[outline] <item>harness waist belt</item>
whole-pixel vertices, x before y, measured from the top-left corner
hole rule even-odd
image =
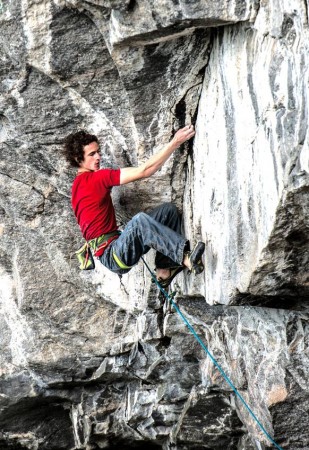
[[[98,237],[88,241],[89,246],[93,249],[94,253],[94,256],[98,257],[102,255],[104,252],[107,246],[114,240],[118,238],[121,233],[117,230],[104,234]]]

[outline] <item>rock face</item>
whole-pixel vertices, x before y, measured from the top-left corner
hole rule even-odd
[[[61,152],[63,137],[81,127],[99,135],[104,166],[121,167],[139,164],[166,143],[178,127],[193,122],[196,126],[195,140],[182,146],[154,178],[113,190],[120,225],[141,209],[146,210],[164,201],[174,201],[183,213],[184,232],[192,240],[199,238],[206,242],[205,274],[198,276],[180,275],[175,282],[177,304],[265,428],[282,449],[309,449],[308,383],[309,239],[308,111],[309,83],[309,5],[307,0],[235,0],[231,1],[185,0],[23,0],[19,2],[0,2],[0,183],[1,191],[0,204],[0,449],[59,450],[130,449],[265,449],[272,445],[173,309],[162,299],[141,262],[120,280],[97,263],[94,272],[80,273],[74,251],[83,243],[70,206],[70,187],[75,173],[65,165]],[[152,267],[153,254],[146,257]]]

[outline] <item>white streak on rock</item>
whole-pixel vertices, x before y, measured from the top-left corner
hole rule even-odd
[[[24,32],[27,38],[28,58],[28,62],[32,65],[45,73],[50,73],[50,55],[51,57],[50,46],[51,39],[50,24],[52,19],[51,8],[51,0],[22,0],[21,5],[23,13],[23,18]]]
[[[11,332],[10,350],[12,357],[12,364],[16,366],[21,366],[23,367],[27,365],[27,361],[25,348],[25,343],[30,341],[32,338],[27,322],[20,312],[16,304],[13,293],[15,287],[12,278],[6,274],[2,274],[0,277],[0,303],[3,316]]]
[[[13,264],[13,271],[15,283],[15,287],[17,298],[18,307],[19,309],[22,305],[24,296],[24,291],[23,286],[22,279],[20,276],[20,271],[18,266],[18,262],[19,250],[17,247],[15,252],[14,252],[12,260]]]

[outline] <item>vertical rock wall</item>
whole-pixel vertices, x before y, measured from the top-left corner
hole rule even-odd
[[[187,216],[193,218],[188,228],[201,227],[201,235],[207,236],[209,269],[205,274],[206,282],[200,290],[209,303],[229,303],[236,294],[251,294],[255,296],[281,296],[283,303],[300,296],[308,298],[308,177],[308,81],[309,77],[308,60],[308,27],[305,4],[301,2],[284,2],[277,7],[271,2],[261,6],[253,25],[249,28],[247,23],[219,28],[215,34],[210,60],[206,70],[203,90],[200,101],[191,178],[187,188]],[[189,203],[193,190],[194,201]]]
[[[193,121],[197,130],[194,142],[185,144],[157,175],[145,181],[113,190],[120,225],[141,209],[146,210],[164,201],[174,201],[183,213],[185,234],[191,239],[200,238],[206,242],[206,271],[199,277],[180,275],[174,284],[178,292],[176,300],[199,334],[269,432],[284,449],[308,449],[308,304],[309,242],[308,111],[308,2],[299,0],[172,1],[134,0],[27,0],[0,3],[0,257],[0,448],[41,450],[117,448],[206,449],[265,449],[271,445],[178,317],[162,300],[141,263],[121,280],[97,264],[93,273],[80,273],[74,253],[82,239],[70,208],[70,187],[75,173],[65,165],[61,152],[62,139],[73,130],[85,128],[99,136],[105,167],[135,166],[159,149],[178,127]],[[153,254],[146,257],[151,266]]]

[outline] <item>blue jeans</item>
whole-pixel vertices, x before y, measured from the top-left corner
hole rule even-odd
[[[142,212],[137,214],[130,220],[117,240],[114,240],[107,248],[104,253],[100,258],[101,263],[110,270],[118,274],[123,274],[128,272],[134,265],[138,263],[139,259],[152,248],[156,250],[155,264],[157,268],[168,268],[182,265],[184,255],[184,251],[188,249],[189,241],[181,235],[181,219],[175,205],[169,203],[165,203],[146,214]],[[121,268],[119,265],[119,260],[121,263]],[[118,261],[116,263],[115,256]]]

